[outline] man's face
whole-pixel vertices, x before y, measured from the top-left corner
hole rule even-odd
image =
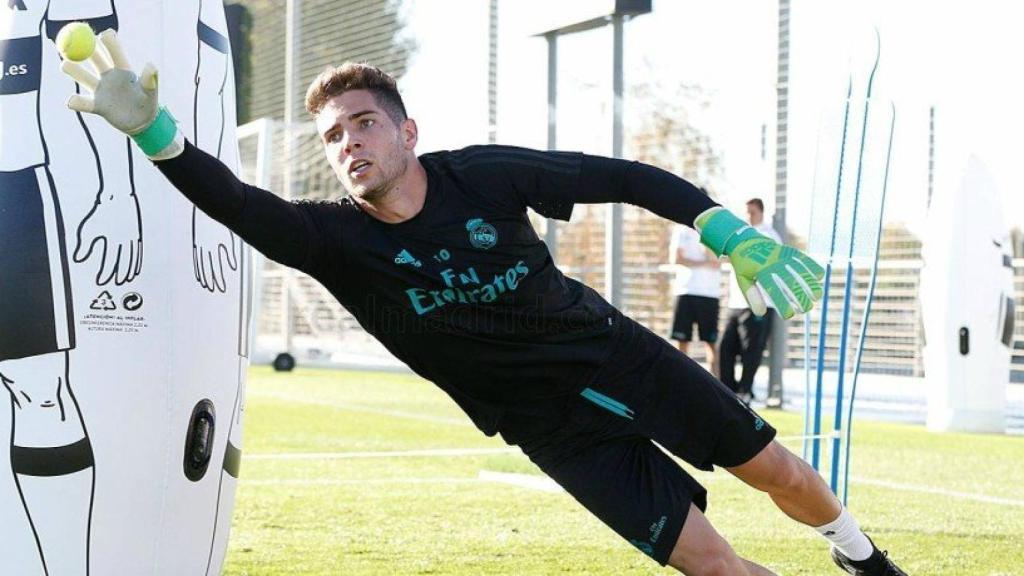
[[[371,202],[382,198],[393,189],[405,172],[417,139],[415,122],[408,119],[397,126],[368,90],[351,90],[331,98],[316,117],[316,124],[330,165],[348,193],[360,199]]]
[[[758,225],[762,223],[763,219],[763,213],[756,204],[747,204],[746,208],[748,216],[748,222],[752,225]]]

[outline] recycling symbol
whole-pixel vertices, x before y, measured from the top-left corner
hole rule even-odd
[[[118,309],[115,302],[110,292],[105,290],[95,298],[94,298],[89,308],[95,310],[112,311]]]

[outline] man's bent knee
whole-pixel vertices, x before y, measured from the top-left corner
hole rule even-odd
[[[733,553],[731,558],[721,556],[707,560],[704,564],[698,571],[693,572],[694,575],[705,576],[735,576],[736,572],[736,564],[741,562],[739,558]]]
[[[670,565],[679,569],[685,574],[692,576],[735,576],[737,572],[737,567],[742,565],[742,561],[735,553],[729,545],[723,542],[724,546],[717,546],[695,553],[692,549],[685,554],[676,555],[675,550],[670,558]]]
[[[708,520],[696,507],[691,505],[686,521],[669,558],[669,564],[689,575],[711,576],[745,574],[743,563],[730,546],[715,530]]]
[[[801,491],[807,482],[807,474],[816,474],[805,462],[774,440],[747,463],[727,469],[734,475],[749,485],[759,490],[770,493]]]

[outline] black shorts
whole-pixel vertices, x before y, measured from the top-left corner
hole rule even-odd
[[[0,172],[0,360],[20,358],[70,349],[74,346],[72,302],[63,228],[59,206],[48,170],[43,167],[32,167],[12,172]]]
[[[703,368],[650,331],[625,318],[616,349],[588,387],[567,406],[563,419],[504,419],[500,431],[508,443],[519,444],[529,458],[609,527],[662,565],[666,564],[685,522],[691,503],[704,510],[707,504],[705,489],[654,442],[698,469],[712,470],[714,466],[731,467],[748,462],[774,439],[776,431]]]
[[[679,341],[688,342],[693,340],[693,324],[698,324],[700,340],[713,344],[717,342],[718,332],[719,299],[710,297],[690,295],[681,295],[677,297],[671,334],[671,338]]]

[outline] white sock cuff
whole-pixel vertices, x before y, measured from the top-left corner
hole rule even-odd
[[[859,530],[859,526],[855,519],[849,513],[847,509],[842,507],[839,516],[833,521],[821,526],[815,528],[820,534],[825,535],[829,532],[835,533],[847,528],[852,525],[854,529]]]
[[[819,533],[833,544],[847,557],[855,561],[864,560],[871,556],[874,547],[861,530],[857,522],[844,506],[837,518],[829,523],[815,528]]]

